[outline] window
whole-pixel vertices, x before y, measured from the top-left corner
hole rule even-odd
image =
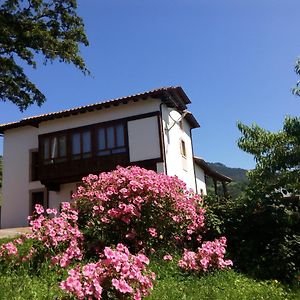
[[[125,143],[124,124],[116,124],[118,125],[113,125],[105,127],[98,128],[97,135],[97,152],[98,156],[103,156],[121,153],[127,152],[126,151]]]
[[[44,190],[37,190],[35,191],[31,191],[30,194],[30,215],[32,215],[32,214],[35,209],[35,205],[38,204],[42,205],[45,209],[46,207],[46,203],[47,203],[45,194],[46,194]]]
[[[97,124],[71,129],[69,129],[58,132],[42,135],[39,137],[40,145],[39,156],[42,160],[44,165],[49,165],[66,162],[77,161],[84,159],[90,159],[94,156],[98,157],[119,154],[126,154],[127,152],[125,123],[118,122],[110,123]]]
[[[30,151],[30,167],[31,165],[30,172],[30,180],[33,181],[37,181],[39,177],[38,174],[39,163],[38,158],[38,152],[37,150],[34,150]]]
[[[43,141],[43,159],[45,164],[50,164],[56,162],[61,162],[66,161],[67,150],[66,143],[66,136],[64,135],[57,135],[59,136],[46,137]]]
[[[180,147],[181,155],[184,157],[186,157],[186,149],[185,142],[182,140],[180,140]]]
[[[92,156],[91,145],[91,131],[89,130],[84,130],[86,131],[74,132],[72,135],[71,141],[72,147],[72,152],[71,150],[72,155],[72,159],[76,159],[87,158]]]

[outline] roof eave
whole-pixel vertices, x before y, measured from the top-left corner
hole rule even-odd
[[[207,175],[219,181],[228,182],[232,182],[233,180],[233,179],[212,169],[205,161],[205,160],[199,157],[194,157],[194,159],[195,163],[199,165],[199,167],[201,167],[205,173]]]
[[[181,87],[166,87],[142,93],[115,99],[104,102],[97,103],[67,110],[56,112],[51,113],[43,115],[31,117],[23,119],[18,122],[14,122],[6,124],[0,125],[0,133],[4,134],[3,133],[7,130],[25,126],[31,126],[38,127],[39,123],[46,121],[52,120],[57,118],[61,118],[93,111],[95,110],[99,110],[113,106],[117,106],[121,104],[126,104],[130,101],[144,100],[150,97],[155,98],[161,98],[168,106],[173,107],[181,111],[187,109],[186,104],[192,103]],[[200,126],[199,124],[192,114],[189,114],[187,117],[189,122],[194,129]]]

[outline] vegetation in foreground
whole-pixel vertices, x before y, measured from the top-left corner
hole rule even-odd
[[[139,300],[143,297],[170,299],[300,299],[299,289],[291,290],[279,283],[274,278],[299,284],[299,165],[299,146],[300,118],[287,118],[282,132],[270,133],[256,126],[238,125],[243,135],[238,144],[245,151],[254,155],[257,162],[256,168],[249,173],[249,185],[243,197],[232,203],[203,203],[196,195],[184,190],[184,186],[174,178],[165,177],[137,168],[118,169],[114,172],[88,176],[83,186],[77,192],[75,206],[65,203],[60,217],[55,210],[48,209],[46,213],[55,217],[45,216],[43,207],[38,207],[36,214],[31,220],[33,234],[2,246],[0,251],[3,295],[7,292],[4,299],[50,299],[87,299],[91,294],[91,299],[132,299]],[[226,239],[218,236],[225,233],[230,239],[229,251],[238,269],[269,281],[256,281],[232,271],[218,271],[232,264],[230,260],[224,260]],[[148,259],[143,253],[149,254],[156,250],[166,251],[176,248],[184,256],[171,262],[153,259],[148,271]],[[23,253],[22,248],[28,241],[30,252]],[[154,292],[151,285],[154,278],[152,270],[157,274]],[[171,255],[164,255],[168,260],[172,260]],[[66,268],[70,264],[68,278]],[[136,276],[132,282],[132,270]],[[47,264],[52,265],[50,272]],[[16,291],[20,290],[20,298]]]
[[[186,189],[185,184],[177,178],[136,167],[118,167],[115,171],[93,175],[83,178],[83,185],[79,187],[72,204],[63,201],[60,214],[56,209],[45,209],[40,205],[36,205],[34,214],[29,218],[32,232],[2,245],[0,249],[0,267],[4,277],[12,269],[23,269],[29,274],[37,274],[40,279],[45,264],[49,264],[49,273],[59,275],[54,282],[67,299],[105,299],[140,300],[150,294],[156,277],[149,267],[149,260],[147,256],[162,250],[164,260],[173,260],[168,252],[175,248],[182,256],[177,266],[182,272],[200,275],[219,269],[225,269],[232,265],[232,260],[225,259],[226,247],[226,237],[218,237],[211,241],[201,239],[205,230],[205,212],[202,199],[191,191]]]
[[[152,294],[145,299],[153,300],[158,299],[165,300],[192,299],[214,299],[218,300],[227,299],[286,299],[291,300],[300,298],[300,290],[293,289],[280,283],[276,280],[262,281],[257,281],[232,270],[224,270],[204,275],[200,277],[192,274],[187,274],[180,271],[177,266],[176,261],[164,261],[152,257],[150,267],[157,275],[157,279]],[[1,285],[0,299],[30,299],[34,300],[51,299],[62,299],[65,295],[56,283],[61,280],[62,274],[49,269],[49,265],[45,263],[41,267],[38,273],[32,274],[29,269],[22,266],[2,272],[0,276],[0,287]]]

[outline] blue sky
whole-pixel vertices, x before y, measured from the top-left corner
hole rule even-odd
[[[218,161],[233,167],[253,168],[254,164],[252,157],[239,150],[235,144],[240,134],[235,125],[238,120],[247,124],[256,123],[269,130],[279,130],[286,115],[300,115],[300,99],[291,94],[291,89],[298,79],[293,70],[295,60],[300,54],[300,21],[299,14],[300,0],[159,0],[144,1],[140,0],[79,0],[79,13],[84,20],[90,46],[82,49],[81,53],[92,73],[92,77],[86,77],[72,66],[56,63],[44,66],[40,63],[37,70],[25,68],[30,77],[47,97],[47,101],[42,107],[32,106],[23,114],[13,104],[0,102],[0,123],[15,121],[25,117],[87,104],[137,93],[163,86],[181,85],[193,103],[189,108],[201,124],[201,128],[194,130],[194,152],[212,162]],[[2,153],[2,141],[0,137],[0,153]]]

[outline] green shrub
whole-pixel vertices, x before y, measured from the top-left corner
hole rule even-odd
[[[235,268],[259,278],[275,278],[280,280],[289,281],[297,280],[300,272],[300,224],[299,201],[296,197],[279,199],[273,198],[264,198],[258,201],[251,200],[251,194],[246,197],[241,197],[235,201],[222,199],[218,199],[208,198],[204,200],[207,207],[206,223],[208,227],[208,234],[210,239],[213,235],[217,235],[221,234],[229,237],[227,250],[230,257],[234,262]]]

